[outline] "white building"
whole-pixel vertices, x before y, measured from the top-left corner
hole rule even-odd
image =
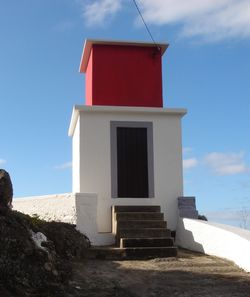
[[[88,235],[93,244],[110,244],[114,242],[114,236],[112,232],[112,215],[111,206],[116,205],[159,205],[169,228],[175,231],[178,217],[177,206],[177,197],[183,196],[182,147],[181,119],[186,113],[186,109],[175,109],[163,108],[161,59],[168,45],[164,44],[157,45],[150,43],[86,40],[81,61],[80,71],[86,73],[86,105],[80,105],[74,107],[69,130],[73,145],[73,192],[76,193],[77,228]]]

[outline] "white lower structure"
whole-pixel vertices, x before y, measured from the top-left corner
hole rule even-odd
[[[111,232],[103,233],[99,233],[97,222],[98,198],[98,194],[76,193],[67,193],[63,194],[17,198],[13,200],[13,209],[31,215],[37,215],[42,219],[49,221],[56,221],[76,224],[78,230],[87,235],[90,239],[92,244],[97,245],[108,245],[114,243],[115,238]],[[250,257],[249,253],[250,247],[250,231],[230,226],[191,219],[183,218],[179,218],[176,230],[176,245],[191,250],[228,259],[232,261],[245,270],[250,272]]]
[[[103,106],[75,106],[73,112],[69,130],[69,134],[73,139],[73,190],[76,194],[77,228],[88,235],[93,244],[109,244],[114,242],[114,237],[111,233],[111,205],[160,205],[169,228],[175,230],[177,222],[177,198],[183,194],[182,159],[182,149],[181,118],[186,114],[186,109],[177,109]],[[130,131],[138,133],[146,134],[138,137],[142,140],[142,153],[146,152],[145,164],[146,172],[146,190],[131,189],[131,195],[126,196],[127,185],[123,190],[119,177],[125,175],[120,163],[119,141],[124,141],[124,132],[126,141],[130,141]],[[141,182],[141,174],[137,174],[133,180],[135,189]],[[128,159],[126,163],[135,162]],[[120,146],[124,149],[124,142]],[[87,226],[91,222],[92,227]],[[140,193],[138,198],[136,193]]]
[[[249,252],[250,248],[250,231],[226,225],[207,222],[199,220],[180,218],[178,224],[176,232],[176,244],[181,247],[191,250],[228,259],[232,261],[240,267],[249,272],[250,272],[250,256]]]

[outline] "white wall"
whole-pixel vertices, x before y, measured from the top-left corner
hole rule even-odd
[[[76,228],[83,234],[87,235],[92,245],[107,245],[114,244],[115,238],[112,233],[99,233],[97,229],[97,194],[81,193],[64,193],[66,194],[61,194],[20,198],[15,198],[13,201],[13,209],[29,215],[38,215],[42,219],[49,221],[55,221],[76,224]]]
[[[32,216],[32,215],[36,214],[42,219],[49,221],[59,221],[69,223],[76,224],[75,196],[74,194],[70,193],[65,193],[65,194],[38,196],[21,198],[17,198],[13,199],[13,209],[24,213]]]
[[[73,183],[74,187],[73,190],[82,193],[93,193],[97,195],[97,228],[99,232],[111,232],[111,205],[160,205],[170,228],[175,230],[177,219],[177,197],[183,195],[182,162],[181,123],[181,117],[187,112],[182,109],[140,108],[122,107],[76,106],[73,113],[69,133],[72,137],[73,136],[73,160],[80,160],[80,180],[78,180],[77,175],[74,171],[77,171],[77,162],[73,161]],[[153,122],[154,178],[155,197],[146,199],[138,198],[111,198],[111,158],[110,121],[134,121]],[[77,124],[79,120],[80,135],[77,130]],[[79,136],[80,138],[79,142],[76,141]],[[80,157],[75,155],[80,153]]]
[[[79,119],[78,119],[75,127],[75,131],[74,135],[72,139],[72,169],[73,167],[72,174],[72,189],[74,193],[80,192],[80,141],[80,126]]]
[[[88,236],[92,245],[111,245],[115,243],[115,236],[111,233],[102,233],[98,232],[97,219],[97,204],[98,198],[96,194],[90,193],[76,193],[75,196],[76,201],[77,227],[78,230]]]
[[[180,218],[178,222],[176,237],[176,244],[181,247],[191,250],[228,259],[247,271],[250,271],[250,231],[226,225],[212,223],[199,220]]]

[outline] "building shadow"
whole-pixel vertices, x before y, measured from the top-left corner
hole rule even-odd
[[[73,296],[106,297],[154,297],[178,296],[181,297],[250,297],[250,275],[244,272],[230,262],[223,259],[190,252],[181,249],[179,258],[168,258],[139,261],[120,261],[90,260],[80,263],[76,263],[74,270],[74,285],[79,288],[77,294]]]
[[[198,242],[196,242],[192,232],[186,229],[184,224],[183,219],[180,218],[178,221],[178,226],[177,228],[175,241],[176,245],[186,249],[198,252],[204,254],[205,252],[203,245]]]

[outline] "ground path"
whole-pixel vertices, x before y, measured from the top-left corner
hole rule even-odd
[[[226,260],[214,257],[193,253],[186,251],[180,250],[178,258],[157,259],[142,261],[123,261],[85,260],[81,263],[74,263],[74,276],[71,284],[72,290],[69,296],[106,297],[167,297],[165,296],[194,297],[250,297],[250,273],[246,273],[230,262]]]

